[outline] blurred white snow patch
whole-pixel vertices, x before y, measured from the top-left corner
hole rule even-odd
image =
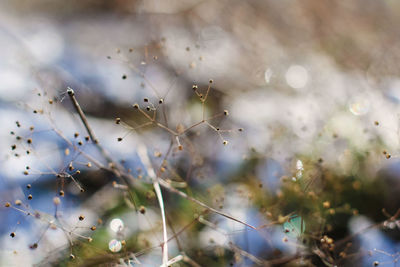
[[[165,35],[166,39],[165,46],[165,54],[169,55],[169,59],[174,67],[190,74],[190,78],[198,82],[207,81],[211,78],[216,81],[220,80],[227,75],[229,77],[238,75],[235,66],[239,67],[239,58],[234,55],[240,55],[240,47],[233,37],[227,32],[220,27],[216,26],[210,26],[202,28],[196,37],[191,34],[185,29],[181,27],[171,27],[165,28]],[[209,76],[212,72],[212,77]]]
[[[227,233],[224,233],[208,227],[205,228],[205,229],[200,232],[199,240],[202,247],[206,247],[212,245],[224,246],[227,247],[228,238],[226,234]]]
[[[137,219],[138,227],[140,231],[148,231],[150,230],[157,225],[157,222],[159,222],[161,226],[161,218],[160,214],[155,212],[153,209],[147,208],[146,210],[146,214],[144,215],[138,215]],[[151,224],[149,222],[155,222]]]
[[[44,236],[46,241],[46,245],[47,253],[49,253],[49,254],[54,251],[54,248],[58,248],[69,245],[69,240],[68,240],[65,232],[61,229],[57,228],[58,229],[53,229],[49,228],[46,232]]]
[[[136,131],[130,131],[129,135],[123,139],[123,141],[119,142],[116,140],[120,137],[124,137],[129,131],[129,130],[120,125],[115,124],[114,120],[101,119],[90,117],[88,117],[88,120],[99,141],[106,149],[112,153],[116,153],[120,157],[132,155],[135,151],[135,148],[138,142],[137,137]]]
[[[31,233],[24,229],[20,229],[17,233],[15,238],[11,238],[8,234],[1,236],[0,240],[2,240],[1,246],[2,248],[0,252],[0,266],[32,266],[36,262],[40,261],[43,255],[40,256],[40,251],[34,251],[38,253],[33,254],[33,251],[29,249],[28,244],[33,241],[30,239]]]
[[[400,79],[394,79],[388,82],[390,83],[385,91],[385,93],[389,99],[397,103],[400,103]]]
[[[17,109],[0,109],[0,121],[3,126],[4,131],[0,131],[0,138],[4,141],[0,143],[0,150],[4,152],[1,156],[2,161],[0,163],[4,176],[10,178],[26,179],[28,178],[22,174],[26,166],[36,166],[36,168],[45,171],[49,171],[49,168],[55,168],[55,166],[59,166],[61,158],[59,147],[51,140],[45,140],[33,137],[33,146],[29,146],[22,140],[20,141],[16,140],[16,136],[26,137],[29,132],[29,128],[32,124],[36,130],[46,126],[39,121],[44,118],[36,119],[27,115],[25,111]],[[16,128],[16,121],[20,122],[22,128]],[[28,157],[26,153],[28,149],[32,152]],[[11,146],[16,144],[16,149],[12,151]],[[31,156],[33,150],[32,147],[37,156]],[[11,135],[9,131],[14,131],[16,135]],[[20,155],[17,157],[14,155],[16,154]],[[28,179],[33,179],[30,176]]]
[[[29,84],[30,78],[27,73],[24,69],[2,68],[0,66],[0,99],[8,101],[13,101],[22,99],[25,95],[31,91]]]
[[[226,190],[225,198],[224,211],[231,215],[233,217],[244,222],[248,221],[253,218],[250,218],[247,216],[251,205],[249,197],[251,194],[246,185],[242,184],[232,184],[227,187]],[[241,230],[245,229],[247,226],[232,220],[226,219],[226,230],[230,231],[234,231]]]
[[[352,144],[362,151],[364,147],[367,147],[369,143],[368,136],[365,135],[364,130],[364,126],[361,120],[357,117],[355,117],[346,112],[341,112],[336,114],[332,117],[328,127],[330,127],[339,137],[347,139],[352,141]]]
[[[64,50],[64,41],[59,31],[54,28],[50,26],[52,22],[44,21],[38,21],[34,22],[31,22],[31,25],[35,25],[34,30],[29,31],[22,39],[24,43],[30,52],[35,58],[39,62],[46,65],[52,64],[56,62],[62,55]]]
[[[288,69],[285,75],[285,79],[287,84],[291,87],[295,89],[300,89],[304,88],[307,84],[309,80],[309,75],[307,69],[300,65],[291,65]]]

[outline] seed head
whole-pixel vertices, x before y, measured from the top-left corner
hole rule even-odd
[[[139,211],[141,214],[145,214],[146,210],[144,206],[140,206]]]
[[[61,202],[61,201],[59,197],[55,197],[53,198],[53,202],[57,207]]]

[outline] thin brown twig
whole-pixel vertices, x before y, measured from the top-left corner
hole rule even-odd
[[[228,214],[217,210],[198,200],[192,197],[181,191],[174,188],[168,183],[162,179],[158,177],[156,177],[158,183],[165,189],[197,204],[208,210],[227,218],[237,222],[246,226],[253,229],[257,230],[257,227],[251,225]],[[129,183],[127,181],[135,178],[131,175],[126,173],[122,170],[119,167],[108,155],[105,149],[101,146],[99,142],[97,142],[96,145],[100,150],[105,157],[108,162],[114,167],[111,168],[103,167],[104,170],[107,170],[113,173],[118,177],[122,177],[127,184]],[[80,113],[82,113],[84,118],[86,118],[75,97],[70,99],[78,104],[73,106],[79,107]],[[73,89],[68,88],[68,94],[74,95]],[[86,119],[81,121],[89,125]],[[90,126],[85,128],[91,130]]]
[[[91,139],[99,150],[103,155],[106,159],[108,161],[113,164],[113,161],[108,153],[103,147],[99,145],[99,142],[87,120],[87,119],[77,100],[75,96],[75,93],[73,89],[68,87],[67,92],[73,104],[75,109],[78,113],[80,118],[86,129]]]

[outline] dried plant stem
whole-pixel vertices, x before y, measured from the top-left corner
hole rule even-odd
[[[68,87],[67,92],[75,108],[75,109],[78,113],[82,122],[84,125],[90,137],[94,143],[98,143],[98,139],[95,136],[95,135],[88,122],[85,115],[82,110],[78,102],[75,97],[75,94],[73,89]]]
[[[87,131],[91,139],[99,150],[109,163],[113,163],[113,161],[108,153],[103,147],[99,145],[99,142],[94,133],[88,122],[86,117],[81,108],[75,96],[74,90],[73,89],[68,87],[67,92],[73,104],[75,109],[79,115],[79,116]]]
[[[232,220],[242,224],[253,229],[257,230],[257,228],[251,225],[232,216],[221,211],[219,211],[194,198],[189,196],[185,193],[172,187],[170,184],[163,180],[158,178],[159,184],[166,189],[179,195],[184,198],[189,200],[201,206],[206,209],[225,217]]]
[[[155,175],[154,176],[157,181],[157,184],[165,189],[201,206],[206,209],[220,215],[237,222],[246,226],[253,229],[257,230],[258,228],[236,218],[232,216],[221,211],[219,211],[196,199],[179,190],[178,190],[173,187],[168,183]],[[96,145],[102,153],[110,165],[115,166],[111,168],[104,166],[101,168],[115,174],[118,177],[122,177],[128,185],[127,181],[135,178],[130,174],[125,173],[122,169],[118,168],[119,166],[115,164],[115,163],[111,158],[103,147],[97,141]],[[80,119],[85,118],[82,122],[85,126],[87,130],[93,132],[87,121],[85,116],[76,99],[74,96],[74,91],[69,87],[67,91],[70,96],[72,95],[71,100],[77,103],[73,105],[78,109],[77,112],[83,115]]]
[[[163,265],[161,265],[165,267],[169,266],[168,257],[168,242],[167,229],[165,212],[163,199],[160,186],[156,175],[154,169],[151,165],[150,158],[149,160],[147,149],[143,144],[139,145],[137,152],[142,162],[145,166],[147,171],[148,176],[153,180],[153,184],[159,204],[161,211],[163,230],[163,239],[164,241],[162,245],[163,259]]]
[[[231,242],[229,244],[231,250],[249,259],[253,262],[258,266],[264,266],[266,267],[271,265],[269,264],[268,264],[264,261],[249,253],[243,250]]]
[[[167,228],[166,224],[164,204],[163,200],[160,186],[147,154],[147,150],[145,146],[141,145],[138,149],[138,153],[142,161],[145,165],[147,169],[148,174],[153,180],[153,184],[159,203],[161,211],[163,226],[163,237],[164,241],[162,246],[163,254],[163,265],[168,266],[168,245]],[[114,162],[106,151],[99,143],[82,110],[77,100],[76,101],[74,90],[68,87],[67,92],[70,98],[73,103],[75,108],[79,115],[90,137],[107,160],[110,163],[114,163]],[[115,173],[118,170],[113,169]],[[121,176],[120,174],[117,176]]]

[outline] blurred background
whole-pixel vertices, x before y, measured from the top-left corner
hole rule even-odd
[[[195,0],[139,1],[123,0],[113,1],[4,1],[0,1],[0,120],[1,124],[0,223],[0,263],[4,266],[99,266],[128,265],[159,266],[161,262],[162,227],[158,204],[136,150],[138,144],[145,144],[155,168],[165,166],[162,177],[181,190],[213,207],[260,228],[256,231],[212,212],[167,191],[163,191],[168,219],[170,242],[170,256],[187,255],[177,266],[395,266],[400,254],[398,210],[400,206],[399,142],[400,90],[399,42],[400,2],[364,0],[346,1],[208,1]],[[92,143],[85,141],[86,132],[65,92],[67,87],[72,87],[101,144],[137,179],[126,191],[115,176],[102,170],[75,148],[80,146],[86,154],[104,164],[105,160]],[[204,124],[190,130],[181,141],[184,148],[181,152],[170,133],[157,127],[144,127],[136,132],[114,123],[117,117],[133,128],[146,122],[146,117],[131,106],[135,103],[157,111],[157,120],[178,131],[202,120],[202,104],[192,87],[197,84],[199,93],[206,93],[211,78],[212,84],[204,109],[207,118],[227,110],[230,116],[221,116],[209,121],[219,132]],[[69,177],[61,179],[53,174],[62,172],[73,175],[75,182]],[[133,192],[136,203],[130,202],[127,192]],[[135,210],[133,206],[147,208],[144,214]],[[20,210],[3,207],[7,201]],[[57,204],[53,197],[61,197],[61,204]]]

